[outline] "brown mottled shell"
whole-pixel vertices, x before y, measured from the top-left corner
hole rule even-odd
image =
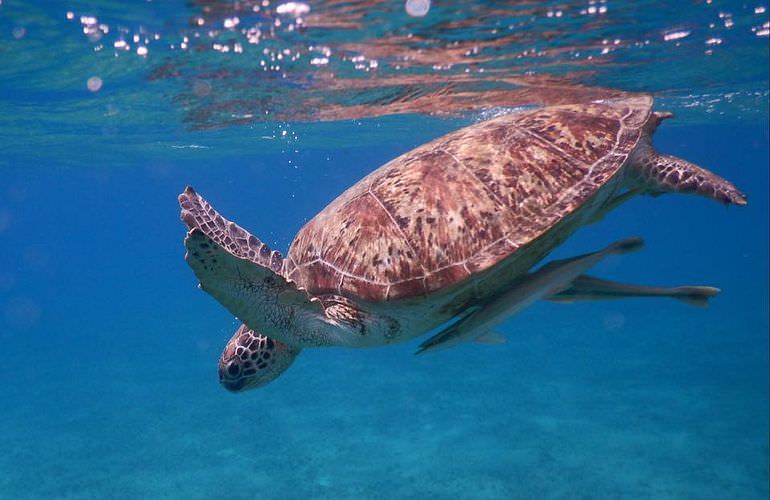
[[[284,274],[314,294],[333,293],[374,301],[402,299],[429,294],[488,269],[549,230],[557,222],[577,209],[618,172],[637,144],[652,107],[651,97],[642,97],[575,105],[556,106],[506,115],[453,132],[394,159],[355,184],[307,223],[298,233],[289,251]]]

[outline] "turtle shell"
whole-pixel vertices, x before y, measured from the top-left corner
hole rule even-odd
[[[549,107],[505,115],[458,130],[419,147],[387,163],[344,192],[303,227],[292,242],[283,273],[313,294],[333,293],[373,301],[404,299],[430,294],[489,269],[548,232],[558,222],[576,210],[616,175],[639,141],[653,103],[648,95],[608,101]]]

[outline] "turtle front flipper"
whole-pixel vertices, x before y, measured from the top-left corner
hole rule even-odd
[[[301,347],[335,344],[333,324],[326,317],[324,308],[319,299],[310,296],[293,282],[282,275],[283,259],[279,252],[273,251],[265,244],[242,228],[226,219],[216,212],[210,204],[189,187],[179,197],[182,219],[189,229],[185,241],[187,252],[185,258],[199,280],[201,288],[213,296],[232,313],[252,329],[291,345]]]

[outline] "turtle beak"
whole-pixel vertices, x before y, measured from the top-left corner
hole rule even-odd
[[[246,380],[245,378],[241,376],[241,370],[237,360],[231,360],[226,363],[220,363],[218,370],[220,384],[224,385],[224,388],[231,392],[238,392],[244,387]]]
[[[224,380],[220,380],[220,382],[227,391],[235,393],[240,392],[243,387],[245,383],[244,378],[239,380],[232,381]]]

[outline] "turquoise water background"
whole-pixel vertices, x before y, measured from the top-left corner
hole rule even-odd
[[[565,23],[558,37],[543,35],[537,49],[570,44],[601,52],[604,38],[642,41],[604,62],[564,55],[558,70],[552,59],[534,70],[587,84],[656,94],[656,109],[671,109],[679,115],[656,132],[655,146],[724,175],[748,194],[749,206],[725,208],[702,198],[672,195],[631,200],[599,223],[582,229],[549,258],[573,256],[628,236],[644,236],[647,246],[643,252],[607,259],[591,273],[611,279],[657,285],[708,284],[723,290],[705,310],[666,300],[630,300],[569,304],[539,303],[506,322],[504,346],[468,344],[427,356],[412,355],[420,340],[374,350],[306,349],[286,373],[264,389],[233,395],[218,386],[216,368],[219,354],[239,323],[200,289],[184,258],[176,195],[190,183],[223,213],[284,252],[298,229],[341,191],[384,162],[432,138],[486,116],[480,109],[459,109],[449,117],[415,113],[379,115],[388,102],[380,86],[364,94],[342,87],[333,99],[347,111],[324,121],[306,118],[298,96],[320,78],[317,66],[297,64],[286,77],[250,82],[235,70],[260,64],[248,49],[238,56],[209,50],[171,50],[195,23],[204,3],[28,2],[1,1],[0,6],[0,498],[332,498],[670,498],[759,499],[768,497],[768,49],[766,2],[650,2],[542,3],[535,14],[514,12],[528,28],[531,17]],[[370,1],[372,27],[379,39],[431,22],[431,15],[450,15],[437,4],[425,18],[407,19],[400,1],[392,11]],[[363,47],[377,45],[358,32],[333,29],[320,35],[311,28],[259,43],[302,45],[315,35],[333,45],[353,36]],[[129,40],[141,30],[162,35],[146,56],[113,48],[117,33]],[[99,16],[111,29],[99,37],[85,36],[80,16]],[[274,111],[279,100],[285,117],[243,118],[261,106]],[[366,82],[376,77],[357,73],[332,55],[330,63]],[[580,11],[606,5],[605,22]],[[216,113],[201,112],[212,93],[219,99]],[[395,64],[382,56],[379,70],[396,74]],[[412,69],[410,75],[445,75],[439,69]],[[91,92],[85,82],[97,74],[103,86]],[[230,3],[210,2],[208,12],[227,9]],[[311,12],[336,8],[310,3]]]

